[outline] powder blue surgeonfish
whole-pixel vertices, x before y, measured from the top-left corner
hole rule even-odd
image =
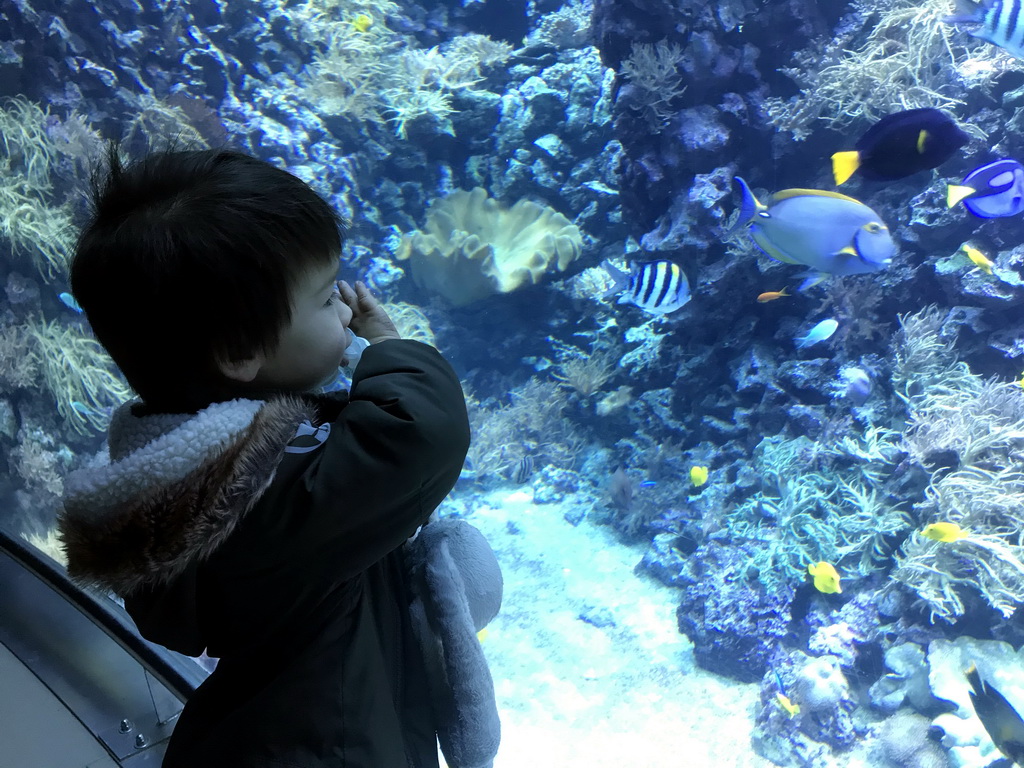
[[[755,243],[770,257],[786,263],[805,265],[816,271],[836,275],[848,275],[874,272],[888,267],[897,248],[887,227],[875,211],[853,198],[834,192],[805,189],[788,189],[774,194],[766,205],[758,201],[745,181],[737,176],[743,197],[740,214],[729,235],[747,226]]]

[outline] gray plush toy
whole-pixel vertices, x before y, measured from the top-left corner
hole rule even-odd
[[[447,518],[429,522],[406,546],[406,561],[410,569],[413,597],[411,608],[414,629],[425,659],[441,749],[450,768],[491,768],[500,740],[500,726],[492,679],[477,635],[497,614],[501,603],[503,584],[500,568],[492,550],[481,533],[465,521]]]

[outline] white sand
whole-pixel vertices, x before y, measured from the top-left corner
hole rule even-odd
[[[758,686],[739,684],[702,671],[693,664],[690,642],[677,631],[675,611],[679,593],[651,579],[633,573],[645,547],[623,545],[611,530],[585,521],[575,528],[564,520],[561,505],[534,505],[528,491],[502,491],[487,496],[489,506],[477,510],[468,520],[485,534],[501,562],[505,581],[503,610],[489,628],[483,644],[490,663],[502,718],[502,744],[494,768],[585,766],[589,768],[700,766],[757,768],[773,764],[755,755],[749,745]],[[584,609],[610,617],[615,624],[601,629],[577,618]],[[521,532],[510,534],[505,525],[512,520]]]

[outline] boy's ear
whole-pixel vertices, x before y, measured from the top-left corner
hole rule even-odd
[[[245,383],[251,382],[256,376],[264,362],[264,356],[258,353],[254,357],[242,360],[226,360],[220,359],[217,361],[218,367],[222,374],[229,379]]]

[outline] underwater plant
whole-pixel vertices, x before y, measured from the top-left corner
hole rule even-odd
[[[51,186],[50,166],[56,155],[56,151],[46,132],[46,126],[49,110],[23,97],[5,99],[0,106],[0,141],[3,151],[2,162],[8,167],[4,170],[14,170],[31,189],[48,192]]]
[[[527,46],[552,46],[558,48],[576,48],[589,45],[591,41],[591,22],[594,9],[592,0],[570,0],[553,11],[542,16],[534,30],[530,32],[525,42]]]
[[[437,343],[429,320],[418,306],[404,302],[393,302],[384,304],[384,309],[399,331],[401,338],[416,340],[433,346]]]
[[[127,148],[140,144],[149,150],[156,149],[155,145],[172,137],[183,146],[194,148],[209,148],[209,143],[182,105],[187,102],[187,98],[176,94],[166,99],[161,99],[150,93],[137,94],[131,98],[131,112],[127,120],[127,127],[124,132],[123,143]]]
[[[37,381],[40,361],[33,349],[33,340],[26,326],[21,325],[0,326],[0,380],[5,391],[30,387]]]
[[[963,87],[955,67],[982,50],[985,45],[956,31],[941,20],[951,11],[947,0],[860,0],[855,3],[853,16],[836,37],[816,50],[806,50],[795,55],[796,65],[784,70],[799,86],[801,95],[788,99],[774,97],[764,100],[764,110],[769,122],[800,140],[808,137],[813,123],[820,119],[831,129],[842,130],[859,121],[874,121],[887,114],[901,110],[925,107],[950,110],[963,104]],[[964,127],[978,136],[980,130],[975,126]],[[850,47],[857,40],[864,40],[858,47]]]
[[[454,132],[448,117],[453,112],[452,93],[474,89],[483,79],[483,69],[501,64],[511,55],[512,45],[480,34],[467,34],[455,37],[440,46],[422,49],[407,45],[401,36],[387,27],[387,17],[400,8],[389,0],[379,3],[362,0],[310,0],[295,8],[281,8],[297,38],[314,46],[316,52],[305,79],[304,92],[321,113],[348,117],[359,122],[391,124],[397,137],[406,139],[408,125],[419,118],[428,117],[444,132]]]
[[[26,488],[38,497],[41,496],[49,501],[59,499],[64,489],[63,476],[70,462],[71,455],[66,447],[61,452],[53,450],[53,437],[42,432],[38,427],[32,430],[22,429],[19,435],[20,443],[10,451],[10,461],[11,467],[23,481]]]
[[[0,235],[8,240],[14,253],[28,257],[43,276],[50,280],[62,278],[67,274],[67,262],[73,236],[71,209],[67,203],[59,204],[54,199],[52,167],[62,152],[75,151],[75,146],[50,137],[46,127],[51,120],[50,111],[22,97],[5,100],[0,107],[0,221]]]
[[[572,423],[561,416],[568,403],[564,391],[553,382],[532,378],[509,392],[507,402],[498,402],[491,399],[481,402],[470,393],[467,398],[472,438],[468,454],[468,462],[478,482],[502,478],[509,479],[524,458],[531,455],[534,466],[542,467],[550,463],[561,469],[573,469],[584,446],[584,441]]]
[[[914,313],[899,316],[899,329],[895,341],[892,383],[895,392],[913,413],[928,398],[941,391],[964,391],[974,386],[976,379],[971,373],[967,365],[949,353],[949,347],[955,337],[955,331],[947,331],[946,316],[936,305],[929,305]]]
[[[66,422],[79,434],[89,434],[90,430],[100,432],[106,430],[111,410],[129,399],[132,393],[103,348],[96,340],[75,326],[66,326],[59,322],[36,318],[27,323],[26,331],[30,336],[46,386],[55,399],[57,410]]]
[[[808,563],[823,561],[836,564],[842,573],[851,570],[863,577],[883,568],[892,555],[890,539],[912,523],[907,513],[888,501],[884,493],[873,481],[886,473],[881,469],[895,457],[883,451],[865,446],[853,451],[848,443],[831,448],[832,455],[844,453],[849,457],[864,457],[850,468],[832,464],[813,471],[808,461],[823,455],[811,440],[803,436],[792,439],[777,436],[763,439],[755,451],[754,464],[762,479],[762,489],[734,509],[727,517],[731,537],[747,550],[761,582],[769,592],[775,593],[791,582],[804,580]]]
[[[595,336],[589,352],[551,337],[549,339],[557,354],[557,361],[551,369],[551,375],[564,387],[577,393],[580,397],[585,399],[600,391],[604,384],[616,374],[616,365],[620,352],[616,341],[605,336]]]
[[[46,203],[35,194],[27,191],[17,178],[6,177],[4,182],[0,182],[0,234],[9,240],[14,253],[28,256],[41,274],[50,281],[63,280],[67,276],[69,255],[73,246],[74,230],[70,205],[53,206]]]
[[[622,61],[622,73],[633,88],[629,104],[644,115],[654,133],[660,132],[668,123],[674,112],[671,103],[685,92],[686,88],[678,67],[683,61],[684,48],[677,43],[670,43],[666,40],[661,40],[656,43],[634,43],[629,57]]]
[[[930,307],[900,319],[893,383],[908,409],[909,422],[903,438],[911,457],[932,475],[923,502],[916,507],[923,523],[939,522],[956,524],[967,534],[952,541],[937,541],[919,534],[906,539],[891,578],[916,594],[920,603],[929,610],[931,619],[954,620],[968,611],[971,604],[981,601],[1009,618],[1024,599],[1024,400],[1018,385],[979,377],[957,358],[944,328],[944,317],[936,308]]]

